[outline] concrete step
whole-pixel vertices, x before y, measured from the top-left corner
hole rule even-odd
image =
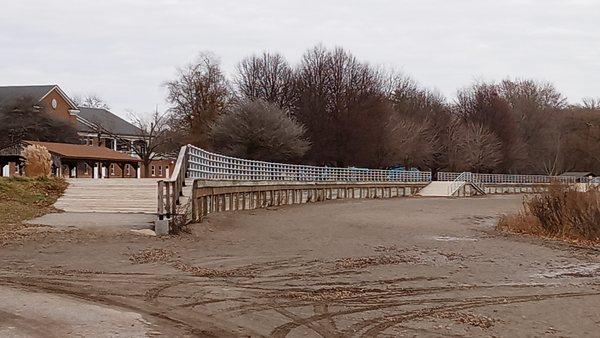
[[[69,212],[93,212],[116,213],[156,213],[157,209],[157,198],[158,184],[156,179],[67,179],[69,185],[64,194],[57,201],[54,206],[59,209]],[[191,193],[193,180],[186,180],[186,185],[183,189],[184,196],[181,200],[182,204],[186,203],[186,199]]]
[[[454,182],[452,181],[432,181],[417,194],[423,196],[430,196],[432,197],[437,196],[442,197],[446,196],[450,196],[450,190]]]

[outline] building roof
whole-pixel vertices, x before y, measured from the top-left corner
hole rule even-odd
[[[56,85],[34,85],[30,86],[0,86],[0,106],[11,103],[17,100],[25,97],[30,98],[38,102],[42,100]]]
[[[47,148],[49,152],[54,154],[62,158],[73,159],[98,160],[106,160],[126,162],[139,162],[140,160],[123,153],[104,147],[62,143],[45,142],[33,141],[24,141],[26,144],[39,145]]]
[[[596,175],[592,172],[565,172],[561,174],[560,175],[560,176],[579,177],[586,177],[591,176],[595,177]]]
[[[140,129],[109,111],[105,109],[95,108],[79,107],[79,111],[77,123],[77,130],[81,132],[96,132],[100,129],[112,134],[119,135],[139,136],[141,133]]]

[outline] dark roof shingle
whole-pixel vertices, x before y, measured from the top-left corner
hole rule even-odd
[[[95,108],[79,107],[79,113],[78,115],[83,121],[78,120],[77,125],[77,130],[83,132],[93,132],[98,130],[83,123],[86,122],[99,126],[99,129],[104,130],[112,134],[120,135],[139,136],[141,132],[139,128],[121,118],[105,109]]]
[[[0,106],[12,103],[19,99],[26,97],[31,98],[38,102],[49,92],[56,86],[54,85],[34,85],[32,86],[0,86]]]

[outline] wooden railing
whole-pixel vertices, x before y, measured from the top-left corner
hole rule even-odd
[[[174,170],[169,179],[158,181],[158,204],[157,209],[158,218],[161,220],[165,218],[171,218],[172,216],[177,214],[177,207],[179,204],[185,182],[188,165],[188,158],[187,154],[188,150],[188,146],[182,146],[179,153]]]
[[[214,212],[255,209],[282,205],[301,204],[339,199],[391,198],[414,195],[428,183],[424,182],[372,182],[368,183],[362,182],[279,182],[265,181],[261,182],[253,181],[246,182],[230,181],[195,180],[192,190],[191,209],[191,222],[199,222],[207,215]]]
[[[170,178],[158,182],[158,220],[169,219],[181,212],[189,216],[187,211],[178,211],[186,176],[194,180],[193,196],[191,202],[193,216],[191,221],[198,220],[199,215],[221,208],[219,200],[226,194],[231,200],[223,203],[235,203],[235,209],[250,192],[254,199],[261,199],[264,194],[272,194],[277,190],[286,201],[294,203],[294,198],[301,190],[305,196],[315,196],[317,189],[324,189],[329,192],[356,191],[363,189],[379,189],[409,185],[423,186],[432,181],[431,172],[371,169],[350,167],[346,168],[324,167],[255,161],[231,157],[209,152],[191,145],[181,147],[174,170]],[[489,184],[546,184],[556,181],[567,183],[577,182],[577,178],[537,175],[513,175],[468,173],[469,179],[464,181]],[[457,187],[463,180],[456,180],[462,173],[439,172],[437,176],[438,180],[456,181]],[[346,198],[344,194],[330,193],[337,197]],[[253,204],[243,204],[243,208],[251,208]],[[229,185],[222,188],[222,184]]]

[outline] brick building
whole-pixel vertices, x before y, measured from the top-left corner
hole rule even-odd
[[[0,86],[0,106],[6,105],[16,100],[27,98],[32,99],[42,109],[55,118],[69,122],[76,129],[80,139],[80,145],[63,145],[55,143],[39,144],[46,146],[55,159],[60,159],[61,164],[56,168],[62,177],[95,177],[99,178],[122,177],[141,177],[145,171],[133,147],[142,147],[147,144],[137,127],[105,109],[78,107],[65,93],[58,85],[41,85],[39,86]],[[22,148],[23,144],[12,145],[7,149],[0,149],[0,176],[11,176],[20,173],[21,161],[19,154],[14,152]],[[175,160],[168,158],[161,158],[151,162],[149,170],[149,177],[163,178],[168,176],[174,166]],[[64,166],[70,166],[68,171],[62,170]],[[95,169],[98,175],[93,175]],[[75,167],[72,163],[79,163]],[[68,154],[63,153],[68,150]]]

